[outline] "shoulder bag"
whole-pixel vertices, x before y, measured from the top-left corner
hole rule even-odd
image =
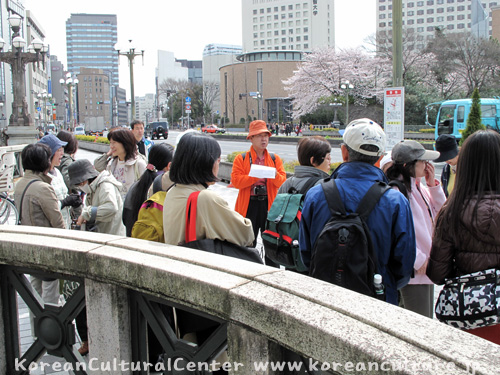
[[[493,325],[500,323],[500,269],[488,269],[488,270],[476,272],[457,277],[446,279],[445,284],[438,297],[435,307],[436,316],[438,320],[451,326],[462,329],[471,329]]]
[[[210,252],[258,263],[263,264],[263,261],[256,249],[243,246],[237,245],[225,240],[215,239],[206,239],[196,240],[196,227],[197,201],[200,191],[190,193],[187,203],[186,210],[185,242],[178,245],[181,246]]]

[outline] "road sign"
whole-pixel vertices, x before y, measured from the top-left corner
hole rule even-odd
[[[186,114],[190,114],[191,112],[191,110],[186,110],[186,112],[185,110]]]
[[[191,105],[187,104],[185,106],[186,111],[190,111],[191,109]]]
[[[38,112],[41,112],[41,107],[38,107],[36,108]]]
[[[256,97],[257,96],[257,92],[251,92],[250,91],[249,96],[253,97]]]
[[[191,99],[188,95],[185,99],[186,104],[187,103],[190,103],[191,101]]]

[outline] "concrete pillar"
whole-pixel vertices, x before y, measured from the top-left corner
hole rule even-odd
[[[4,311],[3,306],[2,295],[0,292],[0,375],[5,375],[7,374],[6,370],[6,365],[7,361],[5,347],[6,349],[5,330],[5,323],[3,317],[3,313]]]
[[[256,363],[268,363],[282,361],[281,350],[279,345],[270,341],[264,337],[259,335],[239,326],[229,323],[228,326],[228,350],[229,362],[234,365],[230,369],[229,373],[237,375],[273,375],[278,373],[268,368],[267,370],[258,370],[254,367]],[[234,363],[243,365],[236,368]]]
[[[130,366],[132,357],[129,306],[127,290],[123,288],[86,279],[85,282],[85,287],[87,315],[87,321],[89,336],[89,364],[90,374],[131,375]],[[123,369],[118,365],[123,362],[127,364],[128,371]],[[96,359],[91,363],[92,359]]]

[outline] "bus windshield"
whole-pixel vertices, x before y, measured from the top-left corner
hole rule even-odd
[[[437,116],[441,103],[433,103],[426,106],[426,125],[433,127],[435,127],[437,118]]]

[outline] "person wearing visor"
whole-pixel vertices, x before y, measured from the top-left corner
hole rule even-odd
[[[414,266],[414,274],[409,283],[401,289],[402,302],[405,308],[430,318],[433,318],[434,294],[434,284],[426,275],[426,271],[430,253],[435,219],[439,211],[445,202],[446,198],[439,181],[435,177],[435,171],[434,166],[430,161],[438,159],[440,155],[437,151],[426,150],[420,143],[412,140],[404,140],[394,146],[391,153],[393,164],[386,173],[389,180],[400,179],[406,187],[414,223],[416,243],[416,256]],[[425,177],[425,185],[421,182]]]
[[[231,176],[231,182],[239,191],[235,206],[235,210],[243,216],[251,220],[255,237],[253,245],[255,247],[259,230],[264,231],[267,214],[277,194],[279,187],[286,181],[286,175],[281,158],[277,155],[268,152],[267,148],[271,134],[265,122],[261,120],[255,120],[250,123],[250,129],[247,138],[252,144],[249,150],[243,154],[237,155],[234,161]],[[272,261],[266,257],[266,265],[273,265]],[[260,168],[257,166],[263,166],[269,168]]]

